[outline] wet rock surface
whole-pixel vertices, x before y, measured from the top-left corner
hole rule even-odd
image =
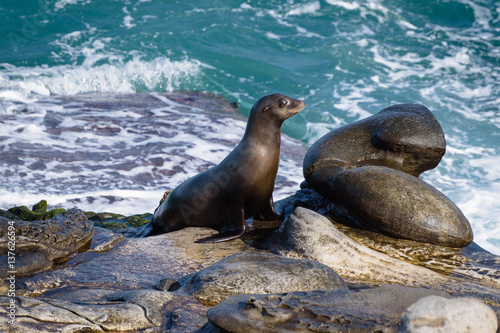
[[[494,296],[498,292],[498,279],[495,275],[495,266],[489,268],[490,276],[486,279],[452,279],[448,270],[446,275],[397,259],[395,254],[404,257],[396,245],[378,244],[394,257],[380,253],[356,241],[338,230],[328,230],[336,224],[319,213],[300,207],[294,209],[279,233],[275,234],[274,229],[263,228],[263,234],[254,239],[252,231],[242,239],[211,245],[193,243],[198,238],[214,234],[213,229],[191,228],[146,239],[124,239],[104,252],[87,252],[79,254],[59,268],[19,279],[16,299],[18,332],[90,331],[133,332],[216,332],[216,326],[231,332],[231,328],[212,320],[208,324],[206,315],[208,302],[223,304],[237,298],[244,317],[250,313],[257,328],[262,331],[297,330],[329,329],[334,332],[349,327],[352,332],[365,330],[367,326],[386,332],[396,332],[404,307],[392,310],[385,306],[374,305],[367,308],[344,302],[347,294],[362,295],[370,290],[380,299],[395,297],[401,301],[405,299],[402,295],[396,297],[391,290],[404,287],[371,288],[389,283],[426,286],[442,290],[431,293],[448,297],[446,291],[455,296],[475,296],[499,311]],[[108,243],[117,235],[105,229],[97,228],[94,236],[98,246]],[[338,307],[337,302],[333,311],[323,304],[323,296],[332,301],[333,293],[338,293],[345,307]],[[256,239],[265,240],[264,233],[268,240],[262,244],[283,256],[256,249]],[[367,230],[358,230],[357,239],[363,239],[373,248],[376,241],[362,235]],[[209,316],[228,317],[216,306],[209,311]],[[10,298],[5,296],[1,300],[3,321],[6,317],[5,310]],[[158,284],[165,279],[170,279],[169,286],[157,291]],[[297,289],[310,287],[311,291],[293,291],[295,279]],[[469,258],[463,254],[462,261],[456,260],[456,268]],[[292,207],[298,202],[288,198],[285,202]],[[437,252],[437,248],[428,248],[429,256]],[[453,259],[448,253],[446,257],[451,268]],[[342,234],[341,241],[335,241],[335,234]],[[335,271],[348,283],[348,290]],[[320,277],[321,284],[307,277]],[[410,243],[415,252],[420,243]],[[201,298],[196,294],[201,290],[207,295]],[[299,260],[306,256],[318,261]],[[196,274],[202,283],[194,284]],[[291,320],[300,313],[299,322]],[[256,293],[273,293],[272,297]],[[180,287],[171,288],[174,283],[180,283]],[[227,297],[238,292],[246,294]],[[271,282],[278,284],[267,289]],[[455,258],[461,257],[456,249]],[[7,327],[2,320],[0,327]],[[251,228],[258,229],[257,223]]]
[[[238,112],[236,107],[220,96],[198,92],[111,94],[90,94],[66,96],[39,96],[32,108],[46,110],[39,118],[28,112],[15,113],[1,118],[4,126],[17,129],[2,134],[4,148],[0,152],[4,177],[0,179],[0,188],[6,193],[23,193],[31,187],[55,199],[50,199],[49,208],[63,208],[77,207],[85,211],[105,211],[129,215],[145,213],[133,207],[152,207],[145,209],[152,214],[162,193],[176,187],[184,180],[217,164],[237,145],[244,133],[246,119]],[[275,198],[278,192],[281,198],[293,193],[293,189],[301,180],[301,162],[306,150],[303,144],[283,135],[279,170],[275,188]],[[27,202],[15,202],[19,196],[14,196],[11,202],[7,194],[3,197],[5,209],[16,205],[27,205],[32,199],[27,191]],[[33,139],[31,131],[36,128],[37,135]],[[18,124],[30,124],[21,128]],[[124,221],[114,221],[120,224]]]
[[[323,290],[266,295],[244,295],[232,296],[209,310],[207,314],[209,321],[224,332],[239,333],[264,332],[397,332],[402,312],[408,307],[421,298],[429,295],[450,296],[441,291],[419,288],[414,288],[399,286],[385,286],[377,288],[360,290]]]
[[[89,251],[78,255],[57,269],[40,273],[30,277],[18,279],[18,294],[28,296],[33,296],[44,293],[59,295],[66,291],[81,288],[104,289],[114,290],[153,289],[163,279],[168,277],[177,280],[184,276],[189,275],[212,264],[225,257],[245,250],[249,247],[240,240],[209,246],[194,244],[195,240],[202,236],[207,236],[217,233],[213,230],[201,228],[190,228],[167,234],[163,236],[154,236],[146,240],[125,239],[110,251],[99,253]]]
[[[477,269],[469,274],[460,278],[447,276],[420,266],[414,265],[372,249],[354,240],[341,231],[327,218],[315,212],[298,206],[286,221],[276,240],[269,242],[269,249],[284,256],[296,258],[306,258],[320,262],[332,268],[349,284],[375,286],[390,283],[411,286],[421,286],[444,290],[456,296],[474,296],[495,307],[500,307],[500,272],[498,264],[491,265],[494,261],[489,262],[490,266],[477,266],[463,256],[463,260]],[[484,270],[484,276],[490,275],[491,278],[477,278],[477,270]],[[427,260],[435,260],[431,255]],[[457,262],[456,266],[460,268],[461,264]]]
[[[352,282],[370,282],[375,284],[394,283],[409,285],[419,285],[427,281],[444,280],[440,275],[430,270],[407,263],[390,257],[382,253],[373,250],[357,242],[336,228],[329,219],[311,210],[301,207],[297,207],[292,215],[287,219],[282,230],[280,230],[278,246],[270,246],[275,251],[286,256],[302,256],[322,263],[332,268],[342,276]]]
[[[482,269],[489,272],[484,279],[477,277],[479,257],[464,253],[462,249],[441,248],[431,245],[425,250],[417,242],[394,240],[401,243],[389,243],[388,237],[372,240],[366,236],[370,231],[343,226],[317,213],[302,207],[294,207],[299,201],[289,198],[277,205],[292,212],[278,232],[264,226],[256,239],[251,231],[241,239],[215,244],[195,244],[195,240],[217,232],[206,228],[190,228],[145,239],[124,239],[106,252],[85,251],[56,269],[19,279],[15,301],[18,307],[17,332],[92,331],[133,332],[215,332],[220,328],[230,332],[246,332],[234,329],[221,319],[237,317],[238,323],[252,322],[248,331],[312,331],[316,330],[362,332],[368,327],[385,332],[397,332],[402,314],[416,299],[430,294],[448,297],[473,296],[498,313],[500,308],[498,266],[493,255]],[[447,264],[446,275],[402,260],[413,255],[416,263],[434,258]],[[109,230],[96,228],[95,237],[102,245],[115,237]],[[6,328],[6,306],[11,298],[1,297],[0,327]],[[452,267],[464,269],[466,262],[477,274],[452,274]],[[421,251],[419,255],[401,251],[401,247]],[[255,234],[260,226],[256,223],[251,228]],[[373,250],[377,245],[388,254]],[[325,214],[330,209],[319,204]],[[421,286],[427,288],[410,288],[401,286]],[[310,196],[310,202],[315,203],[315,196]],[[237,324],[239,330],[247,324]],[[230,317],[225,313],[231,309]]]
[[[124,240],[124,235],[115,233],[113,231],[99,227],[94,227],[94,234],[91,245],[89,251],[100,253],[109,251],[119,244],[120,242]]]

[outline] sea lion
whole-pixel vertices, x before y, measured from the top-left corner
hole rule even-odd
[[[281,124],[288,118],[300,112],[304,108],[305,103],[280,94],[274,94],[263,97],[255,103],[251,110],[243,138],[237,146],[220,164],[185,181],[171,192],[166,199],[155,211],[153,219],[136,233],[136,238],[174,231],[187,227],[208,227],[223,230],[217,234],[197,241],[203,243],[226,241],[240,237],[245,233],[245,220],[252,217],[262,220],[275,220],[281,217],[274,210],[272,194],[279,164],[281,136]]]

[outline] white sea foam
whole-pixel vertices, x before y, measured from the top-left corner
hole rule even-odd
[[[385,22],[388,18],[388,16],[391,11],[386,7],[378,0],[353,1],[349,2],[340,0],[328,0],[326,1],[329,5],[340,7],[347,10],[354,11],[359,11],[360,15],[363,19],[367,19],[368,16],[375,17],[381,23]]]
[[[320,10],[321,6],[319,1],[312,1],[310,2],[296,5],[290,10],[286,13],[286,16],[301,15],[308,14],[312,14]]]
[[[122,25],[126,27],[128,29],[135,27],[136,25],[135,23],[131,23],[135,20],[134,19],[130,14],[130,13],[127,8],[128,7],[123,7],[122,10],[124,14],[126,14],[123,19],[123,21]]]
[[[150,61],[145,61],[138,56],[127,62],[117,62],[112,64],[75,66],[64,65],[47,68],[41,66],[28,68],[20,67],[11,67],[3,72],[5,79],[0,79],[0,101],[20,102],[24,104],[32,103],[38,95],[72,95],[86,93],[131,93],[143,89],[153,91],[174,91],[183,81],[198,77],[203,64],[195,60],[186,59],[181,61],[173,61],[165,57],[160,57]],[[1,103],[3,108],[0,113],[11,112],[15,105],[7,103]]]
[[[360,5],[355,1],[349,2],[338,0],[326,0],[327,3],[331,5],[342,7],[346,9],[351,10],[359,9],[360,7]]]
[[[343,111],[350,117],[357,117],[359,121],[359,119],[366,118],[372,114],[359,105],[361,103],[365,103],[376,102],[373,98],[365,96],[371,92],[375,89],[361,80],[354,85],[344,84],[346,83],[341,83],[336,87],[334,88],[333,95],[339,102],[335,103],[334,107]]]
[[[79,3],[86,4],[90,3],[92,1],[90,0],[58,0],[55,4],[55,9],[56,11],[64,9],[68,5],[74,5]]]
[[[165,191],[161,190],[138,191],[128,190],[91,191],[80,194],[65,194],[61,193],[53,194],[49,194],[31,193],[24,191],[17,192],[0,189],[0,201],[4,207],[12,207],[21,203],[30,208],[35,204],[41,200],[41,195],[49,204],[49,209],[56,208],[66,208],[64,209],[77,208],[85,211],[104,212],[110,212],[129,216],[131,215],[145,213],[152,213],[158,205],[159,200]]]

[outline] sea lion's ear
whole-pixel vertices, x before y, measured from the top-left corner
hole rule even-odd
[[[271,106],[269,105],[265,107],[262,111],[262,112],[266,112]]]

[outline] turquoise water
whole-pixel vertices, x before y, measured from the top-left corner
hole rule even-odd
[[[31,106],[40,96],[109,93],[157,92],[181,90],[199,90],[216,93],[238,103],[242,114],[247,115],[252,104],[264,94],[280,92],[306,101],[307,107],[301,114],[290,119],[284,124],[284,132],[308,145],[330,130],[368,116],[390,105],[400,103],[422,103],[432,110],[442,125],[448,144],[446,156],[438,167],[422,177],[455,201],[473,225],[476,241],[491,251],[500,251],[500,2],[475,0],[441,1],[337,0],[315,1],[110,1],[76,0],[43,1],[2,2],[0,9],[0,116],[35,110]]]

